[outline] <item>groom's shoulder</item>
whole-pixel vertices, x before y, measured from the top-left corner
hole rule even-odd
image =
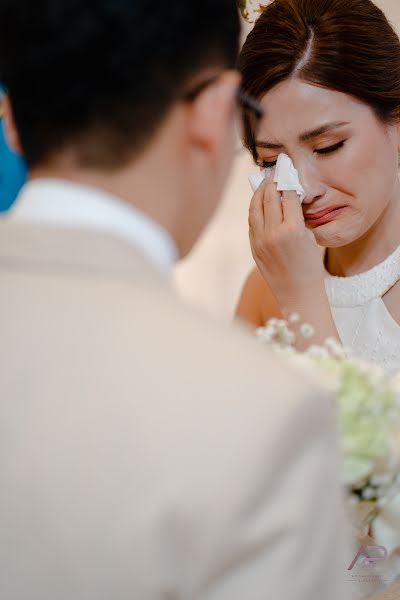
[[[326,394],[308,375],[292,368],[286,360],[280,357],[258,341],[253,331],[244,325],[230,319],[222,321],[183,301],[174,294],[166,293],[149,302],[148,307],[156,302],[157,308],[150,318],[142,320],[149,343],[153,344],[155,356],[167,356],[179,365],[181,373],[191,373],[196,379],[196,387],[207,388],[210,381],[214,388],[230,389],[230,394],[247,399],[250,395],[261,398],[263,402],[279,405],[313,403],[326,401]]]
[[[186,405],[191,408],[197,420],[201,414],[208,415],[208,429],[215,418],[229,420],[226,430],[228,437],[236,439],[237,451],[247,452],[246,447],[250,446],[250,453],[260,444],[273,452],[280,452],[282,438],[289,441],[300,455],[303,451],[303,444],[311,440],[322,447],[334,448],[336,414],[332,395],[308,373],[290,364],[288,359],[279,355],[258,341],[253,331],[243,325],[229,321],[221,322],[198,309],[184,303],[178,299],[170,298],[171,304],[166,309],[169,319],[159,319],[155,338],[158,358],[168,356],[168,369],[174,372],[174,363],[180,378],[174,382],[169,378],[172,388],[176,386],[177,395],[184,391]],[[237,433],[229,435],[230,428]],[[244,431],[251,437],[251,443]]]

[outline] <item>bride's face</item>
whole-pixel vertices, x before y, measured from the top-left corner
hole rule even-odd
[[[383,218],[391,202],[400,202],[400,188],[398,176],[399,129],[397,125],[384,125],[369,106],[345,94],[324,88],[314,86],[295,78],[280,83],[265,95],[261,102],[266,114],[257,133],[257,150],[260,166],[271,167],[280,153],[284,152],[290,156],[299,172],[300,180],[307,194],[303,204],[303,211],[307,226],[313,229],[317,242],[321,245],[329,247],[340,247],[353,242],[361,237]]]

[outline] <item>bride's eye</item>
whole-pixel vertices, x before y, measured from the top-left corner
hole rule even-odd
[[[323,148],[313,151],[316,153],[322,155],[324,155],[332,153],[338,150],[344,146],[347,140],[343,140],[343,141],[325,148]]]
[[[265,169],[271,168],[275,166],[277,162],[277,160],[273,161],[257,161],[257,164],[260,168]]]

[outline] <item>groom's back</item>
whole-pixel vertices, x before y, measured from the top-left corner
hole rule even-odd
[[[162,277],[128,244],[112,237],[90,233],[4,224],[0,244],[2,399],[0,413],[2,428],[2,462],[0,470],[0,597],[9,600],[103,600],[151,600],[173,598],[316,600],[343,599],[338,559],[343,550],[343,534],[337,473],[333,412],[326,397],[283,366],[243,333],[215,323],[177,301]]]
[[[240,26],[235,0],[133,2],[129,0],[1,0],[0,5],[0,76],[9,93],[5,116],[15,146],[22,146],[31,181],[0,229],[1,341],[0,600],[295,600],[343,600],[339,559],[343,545],[334,419],[328,398],[285,368],[244,334],[214,323],[177,301],[161,275],[138,252],[163,265],[187,254],[214,211],[227,176],[235,138],[234,114],[240,76],[235,72]]]

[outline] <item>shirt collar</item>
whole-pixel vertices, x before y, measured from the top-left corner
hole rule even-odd
[[[43,178],[28,182],[23,188],[6,218],[18,221],[66,227],[87,228],[116,234],[132,244],[150,261],[162,271],[170,271],[178,258],[177,247],[171,235],[160,225],[135,207],[100,189],[64,180]]]

